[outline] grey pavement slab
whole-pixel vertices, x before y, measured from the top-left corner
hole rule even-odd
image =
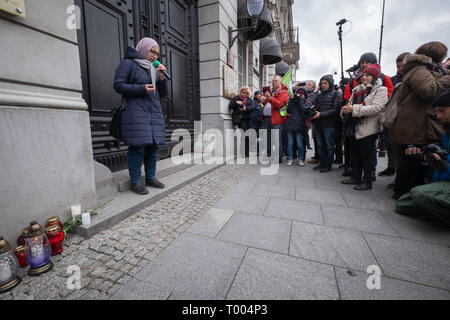
[[[217,202],[214,207],[222,209],[252,213],[262,215],[265,209],[270,198],[265,196],[249,196],[244,194],[230,193]]]
[[[246,248],[244,247],[215,240],[188,233],[184,233],[175,241],[153,260],[140,272],[136,275],[136,279],[151,283],[158,287],[168,290],[172,292],[169,299],[176,299],[209,300],[224,299],[246,252]]]
[[[241,194],[250,195],[251,191],[255,188],[256,184],[257,183],[242,182],[237,185],[233,187],[230,191],[230,193],[237,193]]]
[[[271,184],[276,185],[278,181],[279,177],[278,175],[261,175],[259,171],[255,172],[257,173],[253,173],[247,176],[244,180],[244,182],[251,183],[260,184],[258,183],[267,184]]]
[[[423,242],[383,236],[368,234],[364,234],[385,275],[398,279],[410,281],[446,289],[450,291],[450,251],[448,246],[427,243]]]
[[[308,224],[297,222],[293,222],[291,238],[290,244],[289,255],[329,264],[365,271],[368,266],[377,264],[362,234],[359,232],[337,228]]]
[[[327,181],[334,180],[338,178],[337,173],[333,174],[334,173],[323,174],[317,171],[314,171],[310,168],[304,167],[306,168],[303,168],[299,169],[297,176],[302,179],[308,179],[323,180]]]
[[[296,188],[296,195],[295,200],[311,202],[322,204],[326,204],[346,206],[346,202],[340,193],[335,191],[313,190],[309,190],[301,188]]]
[[[306,202],[289,200],[279,199],[270,199],[269,203],[265,212],[264,215],[274,217],[298,221],[303,222],[308,222],[318,224],[324,224],[320,205],[318,204]]]
[[[440,244],[450,245],[450,226],[439,220],[434,218],[426,219],[410,217],[394,213],[395,214],[385,214],[384,216],[391,226],[396,230],[400,237],[415,240],[419,240],[427,242],[442,243]]]
[[[278,185],[262,184],[257,184],[255,188],[253,190],[250,195],[252,196],[256,195],[257,196],[265,196],[273,198],[277,198],[290,200],[294,200],[295,198],[295,187],[291,187]]]
[[[296,161],[293,162],[296,164],[291,167],[287,167],[289,166],[282,165],[279,167],[277,175],[280,177],[297,177],[299,171],[303,169],[301,167],[297,165],[299,163]]]
[[[239,212],[236,212],[218,236],[218,239],[244,245],[281,253],[288,253],[290,231],[291,227],[291,221],[264,216]]]
[[[264,251],[250,248],[247,253],[230,290],[227,299],[249,300],[291,300],[338,299],[339,297],[333,267],[296,258]]]
[[[188,228],[187,232],[189,232],[214,238],[217,236],[220,231],[225,225],[234,213],[234,211],[227,210],[214,208],[212,208],[202,216],[192,225]]]
[[[342,177],[337,181],[316,180],[317,189],[324,190],[337,191],[343,193],[348,193],[360,195],[367,195],[383,197],[389,197],[393,194],[391,190],[386,191],[386,187],[377,182],[373,183],[372,190],[364,192],[359,191],[355,190],[353,185],[345,185],[340,182],[348,178]]]
[[[288,177],[280,177],[278,183],[278,185],[286,186],[290,186],[308,189],[317,189],[317,187],[314,179],[310,179],[300,178],[296,176],[290,176]]]
[[[116,291],[110,299],[111,300],[164,300],[168,298],[170,294],[170,290],[162,289],[147,282],[140,280],[132,279]]]
[[[381,276],[380,281],[380,289],[368,289],[367,285],[367,281],[372,274],[355,271],[350,275],[347,269],[343,269],[336,267],[336,275],[339,287],[339,291],[343,300],[450,300],[450,292],[442,289],[438,289],[417,284]]]
[[[388,197],[383,197],[372,195],[369,190],[363,194],[349,193],[343,193],[342,195],[349,206],[351,207],[364,209],[377,211],[381,211],[389,213],[393,213],[395,208],[395,200]]]
[[[381,214],[375,211],[336,206],[322,205],[322,209],[325,225],[361,231],[378,234],[394,236],[398,236],[397,232],[389,225]]]

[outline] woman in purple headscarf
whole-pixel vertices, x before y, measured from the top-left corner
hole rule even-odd
[[[121,130],[124,143],[129,145],[128,154],[128,167],[130,176],[131,188],[135,193],[143,195],[148,194],[147,188],[142,184],[141,169],[143,161],[145,168],[145,185],[162,189],[164,185],[156,179],[156,162],[158,145],[165,144],[165,122],[160,100],[167,95],[167,81],[163,73],[167,69],[161,64],[155,69],[154,64],[160,54],[160,47],[154,39],[144,38],[137,44],[136,49],[128,46],[125,57],[116,70],[114,81],[114,89],[125,98],[125,109],[122,114]]]

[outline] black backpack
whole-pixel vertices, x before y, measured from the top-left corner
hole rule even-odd
[[[122,106],[120,106],[112,110],[113,116],[110,125],[109,129],[110,135],[114,138],[118,140],[122,140],[121,124],[122,114],[125,109],[125,100],[124,98]]]

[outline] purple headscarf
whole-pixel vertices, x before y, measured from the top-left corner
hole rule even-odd
[[[154,39],[150,38],[146,37],[148,38],[144,38],[139,41],[136,47],[136,50],[141,54],[143,58],[146,58],[151,49],[156,46],[159,48],[159,46],[157,42]]]

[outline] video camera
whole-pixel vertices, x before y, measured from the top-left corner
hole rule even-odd
[[[318,114],[318,112],[315,106],[311,106],[313,107],[305,108],[304,112],[304,116],[306,119],[310,119],[314,117],[314,116]]]
[[[410,156],[414,158],[421,161],[424,165],[428,165],[436,169],[441,172],[447,171],[450,165],[446,161],[448,156],[448,152],[435,144],[431,144],[420,148],[420,152],[414,155]],[[436,160],[433,154],[437,154],[441,160]],[[413,144],[408,146],[409,150],[410,149],[414,148]]]

